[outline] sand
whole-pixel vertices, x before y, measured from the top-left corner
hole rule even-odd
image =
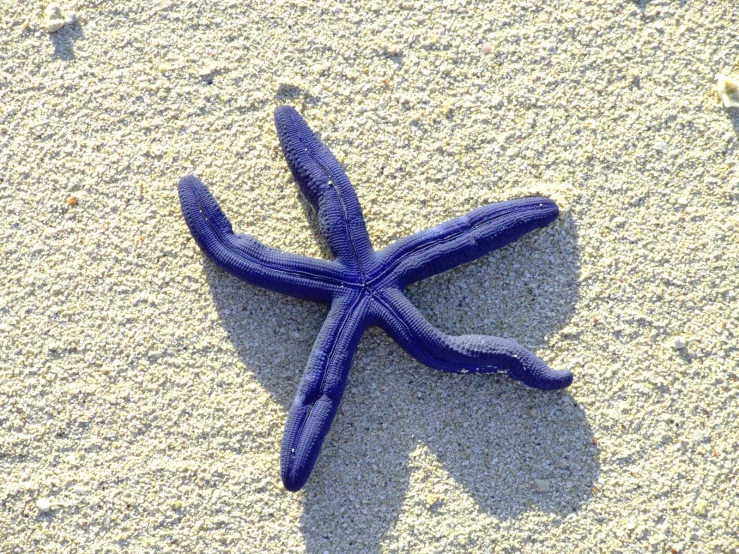
[[[739,552],[739,173],[739,110],[723,108],[715,92],[715,75],[739,76],[739,13],[734,2],[640,2],[420,1],[384,2],[296,1],[120,2],[85,0],[61,5],[57,32],[47,32],[46,3],[1,0],[0,54],[0,552],[271,552],[346,553],[565,552]],[[286,413],[327,308],[256,289],[225,274],[200,254],[180,215],[175,182],[192,172],[208,183],[239,231],[291,252],[327,257],[328,252],[282,158],[271,116],[276,105],[295,105],[343,163],[358,192],[376,248],[490,202],[539,193],[555,199],[563,209],[559,222],[485,258],[411,287],[408,294],[432,322],[451,334],[484,333],[515,338],[555,367],[575,371],[574,385],[560,394],[526,390],[502,376],[451,376],[420,366],[379,330],[371,329],[359,345],[343,404],[308,486],[298,494],[286,493],[279,480],[279,446]]]

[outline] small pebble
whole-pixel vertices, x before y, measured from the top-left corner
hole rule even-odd
[[[199,70],[198,75],[201,77],[206,77],[211,75],[216,72],[217,67],[213,65],[209,65],[209,66],[204,67]]]
[[[739,79],[733,78],[719,73],[716,75],[717,85],[717,93],[720,101],[723,103],[724,107],[739,107]]]
[[[43,513],[49,512],[51,508],[51,503],[49,499],[45,498],[41,498],[37,500],[36,505],[39,511]]]
[[[702,499],[699,499],[696,503],[694,511],[696,515],[703,517],[703,516],[707,515],[707,510],[708,506],[706,501]]]
[[[51,3],[45,8],[46,20],[46,28],[47,32],[52,33],[57,31],[63,27],[66,23],[63,17],[60,6],[55,3]]]
[[[492,50],[492,49],[491,45],[486,43],[482,46],[481,50],[483,54],[489,54]]]
[[[685,348],[686,344],[686,342],[684,338],[680,336],[678,336],[673,338],[673,340],[672,344],[673,348],[678,350],[681,349]]]
[[[550,489],[549,482],[545,480],[541,479],[535,479],[534,482],[535,490],[538,492],[542,493],[549,492]]]
[[[539,411],[535,408],[533,407],[529,409],[529,414],[533,417],[535,417],[539,415]]]
[[[78,202],[77,198],[75,197],[70,197],[68,200],[68,204],[71,206],[77,206]]]

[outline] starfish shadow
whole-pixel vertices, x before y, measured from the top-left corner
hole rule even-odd
[[[475,502],[481,512],[499,520],[515,518],[534,508],[555,515],[553,525],[587,501],[600,470],[598,453],[584,412],[565,391],[555,393],[523,388],[504,375],[453,375],[431,369],[415,361],[379,329],[371,328],[365,333],[354,358],[348,384],[336,421],[324,444],[319,462],[303,494],[304,510],[301,523],[308,552],[379,550],[394,530],[413,481],[425,477],[411,459],[424,446],[458,487]],[[478,333],[512,337],[533,350],[551,344],[548,338],[568,323],[578,301],[578,253],[575,222],[566,215],[550,226],[475,261],[411,286],[407,295],[432,323],[453,334]],[[325,306],[291,298],[242,283],[205,260],[207,280],[221,321],[241,360],[286,412],[292,403],[309,352],[328,311]],[[546,480],[551,488],[549,493],[536,492],[533,479]],[[428,510],[446,510],[443,498]]]

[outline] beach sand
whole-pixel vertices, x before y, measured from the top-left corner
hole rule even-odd
[[[1,0],[0,54],[0,552],[157,552],[424,553],[489,552],[738,552],[739,517],[739,109],[725,109],[716,98],[715,73],[739,76],[739,11],[733,1],[505,2],[174,1],[140,2],[85,0],[60,6],[69,23],[49,34],[43,2]],[[555,394],[528,390],[501,376],[454,376],[421,366],[377,328],[366,332],[355,357],[343,403],[308,486],[296,495],[283,490],[279,475],[279,448],[285,417],[327,307],[268,293],[226,275],[200,253],[180,214],[175,183],[192,172],[209,185],[238,230],[287,251],[328,258],[328,251],[282,157],[271,115],[280,104],[294,104],[342,162],[357,191],[376,248],[494,201],[541,193],[560,203],[559,221],[489,256],[410,287],[409,296],[434,324],[451,334],[489,334],[514,338],[553,366],[575,372],[572,388]]]

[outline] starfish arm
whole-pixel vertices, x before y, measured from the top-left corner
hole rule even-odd
[[[356,293],[336,298],[332,306],[314,345],[296,396],[288,415],[281,448],[281,474],[286,490],[297,491],[306,483],[318,458],[321,447],[335,417],[343,394],[354,352],[367,325],[368,302],[362,294]]]
[[[249,235],[235,235],[231,223],[222,211],[214,198],[202,182],[193,176],[188,176],[181,179],[178,186],[182,212],[193,237],[206,255],[220,267],[238,278],[258,286],[300,298],[329,303],[334,292],[340,290],[348,276],[340,264],[285,252],[264,245]]]
[[[532,197],[507,201],[483,206],[457,218],[448,221],[428,230],[421,231],[399,240],[377,253],[377,267],[381,268],[380,273],[371,275],[370,279],[378,278],[393,272],[400,288],[483,256],[514,241],[529,232],[547,225],[557,218],[559,211],[557,205],[551,200],[541,197]]]
[[[342,264],[360,273],[361,277],[374,261],[374,251],[368,236],[363,215],[355,191],[340,164],[329,150],[315,135],[297,111],[289,106],[280,106],[275,112],[275,122],[280,142],[288,165],[303,194],[318,214],[321,229],[333,253]]]
[[[422,363],[436,369],[458,373],[506,372],[514,379],[530,387],[545,390],[555,390],[565,388],[571,384],[573,376],[569,371],[553,371],[540,359],[513,340],[481,335],[450,336],[445,334],[430,324],[401,291],[397,290],[384,291],[379,303],[385,313],[379,317],[379,325],[410,354]]]

